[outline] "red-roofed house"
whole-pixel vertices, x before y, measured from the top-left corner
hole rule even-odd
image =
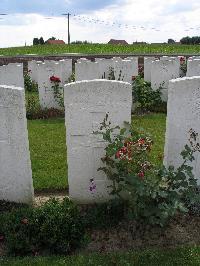
[[[47,40],[47,42],[45,43],[50,44],[54,44],[55,45],[60,44],[64,44],[66,43],[62,40]]]
[[[117,44],[122,45],[128,45],[128,43],[124,40],[118,40],[112,39],[107,43],[110,44],[116,44],[119,45]]]

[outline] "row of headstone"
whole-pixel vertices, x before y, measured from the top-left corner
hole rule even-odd
[[[60,81],[60,87],[63,87],[65,83],[67,83],[70,78],[72,74],[72,60],[70,59],[68,60],[59,60],[61,61],[45,60],[44,62],[40,61],[33,61],[29,62],[28,67],[30,75],[33,81],[37,83],[38,85],[40,104],[43,109],[46,108],[55,108],[60,109],[61,107],[54,97],[54,92],[52,88],[52,82],[50,81],[50,77],[54,76],[59,77]]]
[[[119,80],[131,83],[132,81],[132,77],[138,75],[138,58],[136,57],[130,57],[126,58],[123,60],[119,57],[113,57],[112,59],[98,58],[95,59],[95,62],[92,62],[84,58],[79,59],[75,65],[75,80],[78,81],[84,80],[103,79],[109,79],[114,78],[112,77],[111,76],[113,70],[114,77],[115,80]]]
[[[69,184],[70,197],[76,201],[83,203],[106,201],[110,197],[107,185],[109,184],[107,177],[97,170],[101,165],[101,158],[105,153],[104,149],[106,144],[104,140],[92,132],[98,130],[107,113],[112,126],[118,125],[122,127],[124,121],[131,122],[132,89],[130,84],[120,81],[94,80],[92,81],[83,81],[69,84],[65,86],[65,105],[67,136],[68,180]],[[0,200],[13,201],[13,202],[30,203],[33,201],[33,187],[29,149],[25,105],[25,94],[23,88],[0,86],[0,190]],[[92,194],[89,188],[93,178],[96,183],[96,193]]]
[[[144,58],[144,80],[150,82],[151,82],[151,86],[153,90],[161,89],[162,100],[166,102],[168,98],[168,88],[169,80],[173,79],[178,78],[181,76],[181,58],[184,58],[182,57],[172,57],[164,56],[159,59],[158,59],[154,57]]]
[[[200,76],[200,56],[198,57],[199,56],[195,56],[193,57],[189,57],[187,63],[187,72],[186,76],[189,77],[196,76]]]
[[[92,134],[99,129],[100,124],[107,114],[113,126],[117,125],[123,126],[124,121],[131,122],[132,89],[130,84],[125,82],[104,80],[81,81],[65,85],[64,93],[65,111],[65,120],[67,131],[66,137],[67,147],[69,195],[74,201],[82,203],[89,203],[105,201],[110,198],[108,186],[110,182],[105,175],[96,170],[103,165],[100,159],[105,155],[104,149],[106,145],[105,141],[98,135]],[[2,85],[0,87],[0,144],[0,200],[4,200],[18,202],[31,203],[33,199],[33,184],[31,174],[31,169],[25,109],[25,96],[24,89]],[[198,133],[200,132],[200,113],[199,109],[200,103],[200,77],[186,77],[169,81],[168,108],[164,157],[164,164],[167,166],[172,165],[178,168],[183,161],[180,155],[180,153],[188,142],[189,132],[191,128]],[[200,185],[200,157],[196,156],[196,160],[192,163],[194,174]],[[91,190],[91,184],[95,190]]]

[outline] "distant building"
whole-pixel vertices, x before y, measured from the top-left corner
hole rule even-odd
[[[124,40],[119,40],[111,39],[108,43],[108,44],[121,45],[128,45],[128,43]]]
[[[135,44],[133,45],[138,44],[140,45],[147,44],[146,42],[136,42],[138,41],[132,43]]]
[[[60,44],[64,44],[66,43],[62,40],[47,40],[47,42],[45,43],[50,44],[56,45]]]

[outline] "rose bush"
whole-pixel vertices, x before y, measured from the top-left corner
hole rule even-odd
[[[151,138],[135,131],[129,125],[129,129],[116,127],[111,128],[108,119],[108,114],[101,124],[100,130],[94,134],[101,134],[104,140],[108,143],[105,149],[106,155],[101,159],[105,166],[98,169],[99,171],[103,171],[111,181],[110,190],[110,194],[114,195],[127,202],[129,211],[129,216],[140,221],[150,224],[156,224],[163,226],[175,215],[179,212],[187,212],[188,208],[185,203],[185,198],[194,200],[196,196],[197,180],[193,177],[192,168],[189,163],[194,160],[193,154],[200,151],[199,143],[196,143],[197,139],[197,134],[191,129],[189,133],[189,145],[185,145],[185,147],[181,154],[183,158],[183,163],[176,169],[171,165],[168,169],[164,165],[158,168],[150,162],[150,155],[153,144]]]

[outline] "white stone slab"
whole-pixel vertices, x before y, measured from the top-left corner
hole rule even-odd
[[[168,88],[169,80],[177,78],[179,78],[180,64],[175,60],[156,60],[152,62],[151,75],[151,85],[154,90],[156,90],[162,87],[162,91],[161,89],[162,95],[162,99],[163,101],[167,101],[168,97]]]
[[[154,57],[144,57],[144,80],[148,82],[151,82],[151,72],[152,62],[157,59]]]
[[[54,75],[55,76],[59,77],[61,80],[62,72],[62,65],[59,63],[55,61],[54,62],[50,61],[52,62],[48,62],[38,65],[38,86],[39,94],[40,104],[43,109],[46,108],[52,108],[61,109],[61,107],[54,97],[54,92],[52,88],[52,84],[53,85],[50,80],[50,77]],[[62,86],[62,81],[61,84]]]
[[[38,83],[38,65],[42,64],[44,62],[40,61],[32,60],[33,61],[29,61],[28,64],[28,72],[32,80],[33,81],[37,83]]]
[[[92,133],[99,130],[100,124],[108,112],[112,127],[117,125],[124,127],[124,121],[131,122],[132,88],[130,84],[124,82],[105,80],[93,80],[87,81],[77,82],[65,85],[64,93],[65,111],[65,120],[67,132],[67,149],[68,171],[69,194],[72,199],[80,203],[87,203],[102,202],[106,201],[110,198],[108,186],[110,183],[102,171],[96,171],[102,164],[101,159],[105,154],[104,149],[106,145],[101,136],[95,135]],[[92,194],[89,189],[90,183],[90,179],[94,179],[96,186],[96,191]]]
[[[23,69],[23,64],[15,63],[9,63],[11,64],[1,66],[0,69],[0,84],[11,86],[21,87],[24,88],[24,84]]]
[[[138,75],[138,62],[137,64],[136,60],[120,60],[122,61],[118,61],[114,62],[114,71],[115,79],[127,82],[132,83],[132,77]]]
[[[6,85],[0,85],[0,155],[0,200],[4,200],[13,202],[28,203],[32,203],[33,197],[33,188],[31,166],[29,150],[28,136],[27,127],[25,105],[25,94],[23,89],[21,88],[5,86]]]
[[[93,62],[86,60],[82,60],[81,62],[75,63],[75,80],[78,81],[87,80],[91,80],[101,78],[100,72],[99,63],[95,62]]]
[[[99,78],[108,79],[109,77],[110,72],[113,67],[113,61],[112,59],[96,58],[95,60],[98,64],[99,62]]]
[[[191,59],[187,61],[187,71],[186,76],[189,77],[196,76],[200,76],[200,57],[199,59],[197,58],[193,58],[195,59]]]
[[[200,133],[200,77],[186,77],[181,79],[171,80],[169,83],[168,104],[167,109],[167,113],[166,130],[164,160],[165,165],[168,166],[172,165],[178,167],[183,162],[180,153],[184,148],[185,144],[188,144],[189,130],[192,128],[195,132]],[[200,185],[200,154],[197,154],[194,162],[193,163],[195,177],[198,178],[198,182]]]
[[[64,60],[59,60],[59,62],[61,65],[61,77],[62,83],[63,85],[67,83],[68,83],[68,81],[72,74],[72,59],[62,59]]]

